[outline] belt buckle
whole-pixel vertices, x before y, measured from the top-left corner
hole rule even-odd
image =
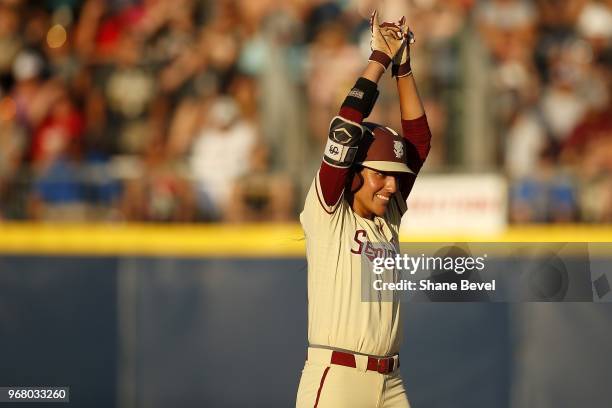
[[[381,374],[388,374],[389,372],[389,359],[383,358],[377,360],[377,372]]]

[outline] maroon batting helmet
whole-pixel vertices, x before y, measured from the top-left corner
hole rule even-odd
[[[388,127],[364,121],[363,125],[365,129],[364,137],[361,143],[354,163],[366,167],[384,172],[409,173],[415,174],[406,164],[407,160],[406,155],[407,152],[405,140],[395,131]]]
[[[407,154],[406,143],[402,137],[393,129],[377,124],[369,122],[365,122],[361,125],[364,127],[364,135],[359,147],[354,163],[353,177],[349,178],[349,185],[351,193],[354,193],[362,187],[363,179],[361,175],[358,171],[358,166],[366,167],[383,172],[388,172],[410,174],[415,174],[406,164],[407,160],[406,155]]]

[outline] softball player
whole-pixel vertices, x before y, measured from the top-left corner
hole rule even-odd
[[[410,68],[409,45],[411,37],[403,18],[397,23],[379,23],[375,12],[372,17],[372,53],[367,67],[347,96],[338,115],[332,119],[322,163],[308,193],[300,219],[306,238],[308,269],[308,332],[309,348],[297,395],[296,407],[344,408],[410,407],[398,368],[401,337],[400,302],[361,301],[361,256],[381,250],[388,254],[399,251],[398,234],[401,218],[406,209],[406,200],[418,173],[429,151],[431,136],[423,108]],[[393,60],[392,74],[396,76],[401,110],[403,137],[390,128],[363,121],[370,113],[378,95],[377,83]]]

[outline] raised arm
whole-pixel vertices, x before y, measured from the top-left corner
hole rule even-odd
[[[419,94],[410,64],[410,41],[413,36],[408,36],[401,51],[397,55],[394,61],[392,72],[397,79],[397,87],[399,96],[403,137],[404,137],[407,143],[407,164],[417,175],[420,170],[429,152],[430,148],[431,134],[424,109],[422,101]],[[407,199],[415,180],[415,176],[407,178],[401,185],[400,189],[403,199]],[[409,32],[406,26],[405,31]]]
[[[370,113],[376,101],[378,94],[377,84],[395,55],[399,50],[403,41],[401,31],[397,26],[386,23],[379,25],[376,14],[372,15],[372,53],[367,66],[346,97],[340,109],[338,116],[334,117],[330,123],[329,134],[317,180],[317,192],[319,196],[319,200],[327,212],[333,212],[341,199],[349,172],[352,165],[363,134],[362,122]]]
[[[347,178],[363,134],[362,122],[368,115],[374,105],[378,94],[377,84],[385,69],[376,62],[369,62],[361,77],[357,80],[345,99],[338,115],[331,120],[328,138],[318,176],[318,183],[319,193],[326,211],[332,212],[342,196]]]

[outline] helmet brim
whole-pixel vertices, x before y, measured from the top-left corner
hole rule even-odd
[[[388,161],[365,161],[358,163],[362,166],[370,168],[376,170],[384,172],[388,172],[405,173],[416,174],[404,163]]]

